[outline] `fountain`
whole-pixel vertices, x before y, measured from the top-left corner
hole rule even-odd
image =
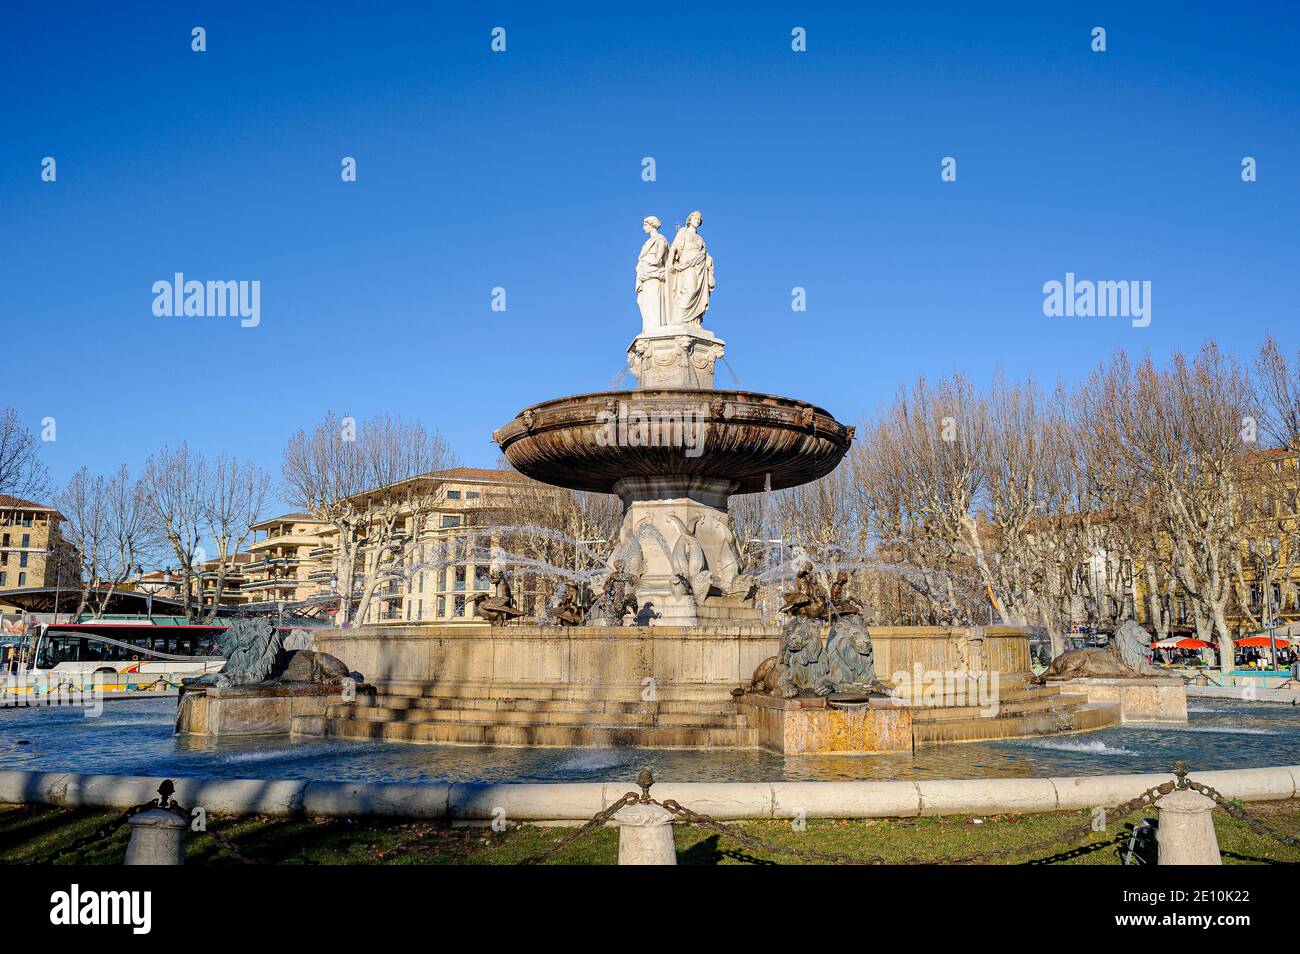
[[[366,674],[378,696],[293,719],[295,735],[495,745],[696,748],[760,747],[783,753],[909,751],[919,743],[1001,738],[1108,727],[1120,722],[1120,706],[1031,681],[1028,631],[1014,627],[868,627],[843,593],[844,575],[821,594],[814,566],[800,550],[796,593],[788,594],[786,627],[766,624],[754,601],[760,580],[742,566],[727,502],[732,495],[780,490],[817,480],[834,470],[850,447],[854,430],[809,402],[762,393],[714,388],[714,364],[723,359],[725,342],[701,325],[715,285],[712,258],[698,230],[703,218],[693,211],[671,244],[658,232],[659,220],[649,215],[635,277],[642,325],[626,354],[638,387],[557,398],[527,407],[493,434],[498,445],[519,472],[553,486],[618,495],[624,511],[617,544],[590,580],[563,571],[564,595],[552,600],[547,626],[519,619],[500,573],[479,609],[495,626],[381,624],[317,635],[313,644]],[[589,581],[600,595],[599,625],[593,625],[593,606],[580,606],[579,591]]]

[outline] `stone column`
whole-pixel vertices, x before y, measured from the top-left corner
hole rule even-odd
[[[636,804],[623,808],[612,818],[619,827],[618,865],[677,865],[675,843],[672,825],[673,815],[661,806],[648,804]]]
[[[1155,803],[1159,812],[1157,834],[1159,865],[1221,865],[1222,861],[1212,820],[1213,799],[1189,789],[1181,789],[1164,796]]]
[[[131,834],[124,860],[124,865],[184,865],[184,840],[188,825],[185,819],[170,811],[155,808],[135,815],[129,820]]]
[[[697,477],[628,477],[617,482],[613,488],[623,501],[624,511],[620,540],[635,539],[639,542],[642,564],[635,595],[639,606],[651,605],[652,625],[693,626],[699,623],[697,610],[708,594],[681,594],[670,555],[682,534],[677,524],[688,526],[700,518],[711,518],[697,527],[697,538],[704,553],[707,570],[716,571],[721,565],[721,539],[718,534],[718,527],[729,527],[728,498],[737,487],[734,481]]]

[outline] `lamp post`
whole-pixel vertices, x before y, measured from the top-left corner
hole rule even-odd
[[[1248,541],[1248,547],[1251,554],[1256,557],[1263,569],[1264,621],[1269,634],[1270,648],[1270,667],[1277,667],[1277,652],[1275,630],[1271,601],[1271,570],[1270,557],[1277,557],[1279,549],[1279,541],[1277,537],[1271,537],[1267,548],[1258,547],[1256,542],[1253,538]]]
[[[56,591],[54,605],[54,622],[58,624],[58,610],[61,592],[61,581],[63,565],[63,553],[52,546],[48,546],[45,552],[47,559],[52,557],[54,559],[56,571]]]
[[[163,570],[162,582],[152,581],[148,583],[141,583],[141,586],[145,591],[147,595],[147,607],[146,614],[150,623],[152,623],[152,605],[154,594],[161,589],[170,586],[171,578],[171,573],[169,567]],[[137,568],[143,577],[144,570],[143,566],[139,565]]]

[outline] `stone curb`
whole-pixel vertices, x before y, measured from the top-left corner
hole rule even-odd
[[[664,783],[655,785],[653,795],[722,820],[806,818],[908,817],[959,814],[1037,813],[1113,806],[1173,777],[1169,774],[1154,774],[1052,778],[836,782]],[[177,800],[183,805],[221,813],[247,813],[280,816],[445,818],[458,822],[485,822],[499,816],[508,822],[582,822],[638,787],[631,781],[507,784],[334,782],[328,781],[175,779]],[[70,807],[127,808],[154,798],[161,778],[10,771],[0,771],[0,804],[40,803]],[[1275,767],[1196,773],[1191,777],[1241,801],[1281,800],[1300,794],[1300,766]]]

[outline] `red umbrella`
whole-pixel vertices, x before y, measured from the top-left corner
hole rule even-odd
[[[1242,647],[1264,648],[1275,645],[1280,648],[1284,648],[1289,646],[1289,641],[1281,638],[1276,638],[1271,642],[1269,636],[1263,636],[1257,635],[1240,639],[1235,642],[1235,646]]]
[[[1212,644],[1195,638],[1187,637],[1182,638],[1170,638],[1152,643],[1151,648],[1167,648],[1198,649],[1211,648]]]

